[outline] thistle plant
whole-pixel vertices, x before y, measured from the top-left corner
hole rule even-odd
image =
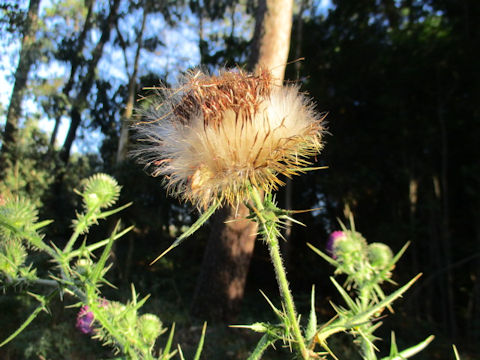
[[[0,205],[0,286],[4,288],[11,287],[28,290],[27,294],[35,298],[38,302],[37,308],[11,336],[1,342],[0,347],[11,341],[29,325],[41,311],[47,311],[49,302],[58,294],[69,307],[81,307],[77,317],[76,328],[113,348],[115,353],[127,359],[170,359],[178,350],[172,349],[173,326],[163,351],[155,348],[157,338],[167,331],[157,315],[138,313],[149,296],[140,299],[133,286],[131,300],[125,304],[105,299],[100,290],[103,285],[110,285],[105,276],[111,265],[107,263],[113,243],[131,230],[132,226],[122,230],[118,221],[111,235],[106,239],[87,245],[86,236],[93,226],[102,220],[126,208],[129,204],[110,209],[118,199],[121,188],[113,178],[105,174],[97,174],[85,180],[81,189],[75,192],[83,199],[83,210],[78,212],[73,222],[73,232],[63,248],[46,241],[42,231],[51,221],[38,221],[38,211],[28,199],[17,197],[2,198]],[[49,278],[42,278],[37,275],[36,264],[29,262],[27,255],[32,251],[40,251],[46,253],[55,265],[49,272]],[[199,358],[203,342],[204,330],[195,359]]]
[[[368,244],[366,240],[354,227],[353,218],[350,218],[350,230],[341,223],[342,230],[333,232],[329,237],[326,248],[327,255],[310,244],[308,244],[310,248],[328,262],[335,267],[335,275],[342,275],[346,277],[343,287],[332,276],[331,280],[345,302],[346,307],[331,304],[337,314],[335,319],[319,327],[310,346],[318,344],[334,357],[327,345],[327,338],[338,332],[346,332],[352,335],[363,359],[370,360],[377,359],[376,352],[378,350],[374,343],[378,338],[374,336],[374,331],[383,324],[380,320],[385,309],[392,311],[391,303],[403,294],[420,276],[419,274],[405,285],[388,296],[384,293],[380,285],[385,282],[397,285],[391,278],[395,265],[407,248],[408,243],[395,255],[385,243],[374,243]],[[430,336],[422,342],[412,347],[399,352],[395,342],[395,336],[392,331],[390,355],[383,360],[406,359],[423,350],[434,338]]]
[[[270,73],[264,70],[256,75],[237,70],[221,72],[218,76],[210,76],[199,71],[188,73],[177,89],[157,89],[148,106],[139,112],[142,117],[134,126],[140,146],[132,153],[154,176],[163,176],[163,182],[170,194],[190,203],[202,213],[198,220],[169,247],[160,257],[190,236],[221,206],[248,206],[250,220],[258,223],[259,235],[269,251],[280,293],[280,306],[265,296],[279,323],[258,322],[241,326],[263,334],[248,359],[260,359],[267,348],[280,342],[292,351],[296,359],[338,359],[328,345],[329,338],[341,332],[350,333],[363,359],[377,360],[375,330],[381,325],[380,318],[405,291],[417,280],[418,276],[387,296],[380,286],[386,282],[392,283],[392,270],[408,246],[403,247],[396,255],[383,243],[369,243],[355,228],[352,219],[348,230],[344,225],[329,238],[326,253],[309,244],[310,248],[335,268],[335,275],[346,277],[343,286],[332,276],[332,282],[344,301],[343,305],[332,304],[336,316],[327,322],[319,321],[315,309],[315,293],[312,287],[310,312],[304,322],[297,312],[280,253],[281,230],[286,221],[295,221],[292,217],[295,212],[278,208],[273,192],[284,184],[280,176],[290,177],[315,169],[312,159],[321,151],[324,128],[323,115],[316,112],[312,101],[295,86],[276,86]],[[26,289],[40,304],[17,330],[0,344],[5,345],[26,328],[41,311],[46,311],[50,300],[58,294],[69,306],[80,307],[76,321],[77,330],[111,347],[124,359],[170,359],[177,353],[184,360],[181,348],[172,351],[173,326],[163,350],[155,348],[157,338],[166,331],[160,319],[155,314],[141,314],[140,310],[149,296],[140,299],[132,285],[132,299],[125,304],[106,299],[101,292],[101,287],[109,284],[106,275],[110,267],[108,260],[113,243],[133,228],[122,229],[118,222],[109,238],[90,244],[86,242],[87,234],[98,222],[126,208],[129,204],[111,209],[119,198],[120,187],[114,179],[103,173],[84,180],[81,190],[75,191],[83,199],[83,208],[73,221],[73,232],[63,247],[46,241],[42,230],[52,221],[39,221],[36,207],[27,199],[16,197],[0,197],[0,286]],[[408,349],[398,350],[393,332],[388,356],[383,360],[397,360],[409,358],[427,346],[433,336]],[[41,251],[48,255],[54,265],[46,279],[37,275],[36,264],[29,262],[28,254],[32,251]],[[194,358],[200,359],[205,333],[205,326]]]
[[[266,348],[280,341],[291,349],[299,359],[335,358],[328,347],[327,338],[339,332],[350,332],[355,338],[364,359],[376,359],[373,331],[381,324],[373,320],[411,286],[415,279],[388,296],[381,291],[380,284],[390,279],[391,271],[404,249],[395,258],[384,244],[368,244],[357,232],[344,230],[339,239],[331,241],[333,258],[315,249],[323,257],[337,268],[337,273],[347,274],[345,289],[332,278],[334,284],[346,302],[347,307],[333,306],[338,316],[324,324],[318,324],[314,308],[314,294],[312,290],[312,307],[305,329],[296,310],[279,249],[280,231],[286,220],[295,221],[291,217],[294,211],[280,210],[272,193],[283,185],[280,175],[291,177],[314,169],[311,158],[317,155],[323,147],[322,140],[325,129],[322,114],[315,111],[313,102],[295,86],[276,86],[267,69],[253,75],[237,69],[232,71],[222,71],[216,77],[199,71],[189,72],[176,88],[150,88],[156,91],[139,113],[140,118],[134,126],[139,146],[132,154],[154,176],[161,176],[168,193],[190,203],[202,212],[197,222],[174,242],[159,258],[192,234],[221,206],[228,205],[236,207],[243,203],[250,209],[249,218],[259,224],[259,235],[268,248],[281,295],[281,308],[276,307],[270,299],[266,298],[279,320],[279,324],[257,323],[245,327],[264,334],[249,359],[260,359]],[[415,347],[398,353],[393,340],[389,359],[403,359],[417,352],[429,342],[430,338]],[[348,294],[349,289],[357,293],[355,300]]]

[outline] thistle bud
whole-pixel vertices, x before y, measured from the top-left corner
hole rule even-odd
[[[81,275],[87,275],[91,270],[93,266],[93,261],[89,259],[81,258],[75,264],[74,269]]]
[[[76,328],[85,334],[94,334],[94,328],[93,324],[95,319],[93,313],[90,309],[88,305],[83,305],[77,315]],[[99,307],[105,308],[110,304],[106,299],[99,299]]]
[[[20,267],[23,265],[27,256],[27,252],[25,248],[22,243],[18,241],[5,239],[1,239],[0,248],[0,272],[12,278],[16,277]]]
[[[140,333],[144,340],[148,344],[153,344],[158,336],[162,333],[162,323],[158,317],[152,314],[147,313],[141,316],[138,320],[139,329]]]
[[[357,256],[358,254],[362,254],[365,250],[367,245],[366,240],[357,232],[350,231],[344,232],[338,231],[336,235],[333,236],[332,245],[332,252],[335,256],[339,257],[346,256]]]
[[[381,270],[385,269],[389,265],[392,260],[393,256],[392,250],[386,245],[382,243],[371,243],[368,247],[368,258],[371,265],[374,269]]]
[[[343,231],[335,231],[330,234],[326,246],[326,250],[329,255],[333,258],[336,259],[337,257],[334,252],[334,248],[336,241],[340,239],[345,237],[345,235]]]

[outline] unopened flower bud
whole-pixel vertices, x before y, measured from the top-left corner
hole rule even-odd
[[[391,261],[393,257],[392,250],[386,245],[382,243],[371,243],[368,247],[368,258],[370,263],[373,268],[380,270],[384,269]]]
[[[78,260],[75,265],[75,270],[81,275],[86,275],[91,270],[93,266],[93,262],[89,259],[82,258]]]
[[[366,241],[360,234],[355,232],[351,232],[335,231],[330,236],[326,248],[328,253],[332,255],[333,258],[336,258],[340,255],[351,254],[363,251],[366,245]]]
[[[341,238],[344,238],[345,236],[344,232],[342,231],[335,231],[331,233],[328,239],[326,246],[326,250],[329,255],[333,258],[336,259],[337,257],[334,252],[334,248],[335,242]]]
[[[141,316],[138,320],[139,329],[141,334],[143,338],[147,344],[153,344],[158,336],[161,334],[162,328],[162,323],[158,317],[152,314],[147,313]]]

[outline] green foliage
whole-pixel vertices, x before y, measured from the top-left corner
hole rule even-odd
[[[8,154],[5,154],[3,168],[3,176],[0,182],[0,193],[5,195],[28,197],[37,206],[42,205],[42,199],[46,194],[54,179],[52,175],[54,172],[55,163],[51,161],[45,161],[48,150],[48,139],[45,133],[38,128],[38,122],[31,120],[26,122],[23,128],[19,130],[18,139],[14,146],[10,146]]]
[[[327,232],[336,226],[335,219],[353,211],[357,225],[371,242],[385,242],[393,248],[400,248],[407,238],[411,241],[409,255],[404,258],[405,266],[395,275],[404,282],[416,273],[435,274],[426,285],[415,291],[414,299],[403,304],[418,322],[417,329],[426,323],[442,328],[446,335],[476,346],[478,339],[479,312],[468,307],[468,301],[478,302],[475,289],[478,276],[478,260],[465,261],[480,250],[476,236],[478,229],[479,180],[477,147],[480,126],[475,98],[478,91],[477,69],[480,57],[479,47],[470,45],[479,41],[478,27],[465,29],[472,14],[480,14],[479,2],[471,2],[462,10],[458,3],[442,0],[381,2],[355,2],[338,0],[327,13],[307,14],[304,19],[302,43],[292,42],[292,50],[299,45],[305,60],[299,64],[299,77],[291,71],[287,78],[302,81],[302,87],[315,98],[319,109],[327,110],[330,135],[321,162],[329,167],[327,173],[309,174],[294,184],[293,208],[322,208],[318,216],[305,216],[302,222]],[[302,239],[295,237],[296,244],[311,241],[306,230]],[[303,257],[294,263],[297,270],[305,262]],[[307,272],[300,270],[300,278]],[[315,281],[316,272],[309,281]]]
[[[314,300],[314,289],[312,289],[311,306],[305,333],[301,331],[299,319],[296,313],[278,248],[279,227],[281,226],[281,219],[289,213],[278,208],[271,195],[267,194],[263,202],[256,191],[252,188],[251,218],[259,223],[261,235],[268,247],[276,274],[282,300],[282,309],[277,309],[267,297],[267,300],[278,318],[280,324],[257,323],[246,327],[265,334],[251,355],[249,359],[260,359],[267,346],[273,346],[276,341],[280,340],[296,353],[299,358],[306,359],[317,358],[328,353],[333,359],[337,358],[328,347],[327,340],[333,335],[340,332],[347,332],[352,335],[364,360],[377,360],[375,341],[379,339],[373,333],[381,324],[378,319],[385,308],[391,309],[392,302],[397,299],[417,280],[418,276],[399,289],[387,296],[380,287],[383,282],[390,281],[392,269],[405,250],[406,246],[394,257],[388,245],[377,243],[370,244],[356,231],[351,218],[351,230],[347,230],[342,223],[343,232],[331,240],[333,258],[310,246],[317,253],[336,268],[335,274],[345,274],[347,278],[342,288],[333,277],[331,280],[347,305],[346,308],[332,304],[337,316],[323,324],[317,324]],[[387,359],[407,358],[422,350],[433,340],[433,335],[421,343],[401,352],[396,351],[396,346],[393,341],[390,355]],[[354,289],[356,297],[352,298],[346,290]],[[323,350],[318,352],[315,349],[317,345]]]
[[[62,250],[53,243],[46,243],[38,230],[47,225],[49,221],[38,222],[38,213],[35,206],[29,200],[19,197],[6,198],[0,208],[0,283],[5,289],[22,282],[25,288],[33,289],[39,286],[45,286],[55,289],[46,296],[28,292],[38,303],[37,307],[16,331],[3,341],[0,347],[11,341],[28,327],[42,311],[46,311],[48,305],[57,293],[74,307],[83,306],[77,318],[77,326],[81,331],[91,334],[105,345],[113,348],[115,352],[129,359],[170,359],[177,351],[170,351],[172,338],[167,341],[166,349],[159,351],[155,347],[157,338],[166,331],[157,315],[151,314],[139,314],[139,310],[147,300],[148,296],[140,301],[132,285],[132,300],[125,304],[107,300],[101,295],[100,286],[109,283],[105,276],[110,266],[107,262],[114,241],[129,232],[132,227],[121,230],[118,223],[109,238],[89,245],[84,241],[78,245],[79,235],[86,233],[98,220],[106,218],[129,206],[129,204],[109,210],[116,202],[120,193],[120,187],[113,178],[105,174],[96,174],[82,182],[82,190],[76,192],[82,197],[84,212],[79,214],[74,222],[74,231]],[[25,265],[28,247],[45,252],[55,264],[55,268],[51,270],[50,279],[38,278],[35,273],[35,264]],[[45,356],[51,351],[46,344],[42,342],[36,352],[36,356]],[[55,349],[69,348],[68,342],[63,344],[56,342]],[[38,341],[52,341],[47,332]],[[94,255],[94,251],[103,248],[98,260]],[[203,343],[203,333],[196,358],[198,359]],[[28,347],[24,354],[28,357],[32,348]]]
[[[104,299],[100,290],[102,284],[109,284],[106,275],[110,266],[107,262],[114,241],[127,233],[131,228],[120,230],[118,223],[109,238],[89,245],[85,241],[78,245],[79,235],[87,233],[93,224],[127,207],[129,204],[112,209],[120,194],[120,187],[114,179],[105,174],[97,174],[83,181],[81,189],[76,191],[83,201],[83,212],[78,214],[74,224],[74,231],[63,249],[45,242],[40,231],[49,221],[39,222],[36,207],[27,200],[19,197],[6,199],[0,207],[1,251],[0,266],[2,286],[6,289],[21,282],[24,288],[32,289],[39,285],[54,288],[46,295],[30,292],[30,296],[38,303],[37,307],[24,321],[22,325],[0,344],[5,345],[23,332],[47,307],[57,293],[73,301],[71,305],[75,307],[83,305],[77,319],[77,328],[113,349],[115,354],[131,359],[170,359],[177,351],[171,351],[172,332],[163,350],[156,350],[157,338],[167,331],[156,314],[139,314],[139,310],[146,302],[148,296],[140,300],[133,286],[131,300],[126,303]],[[263,201],[255,189],[251,188],[252,201],[250,217],[259,223],[262,236],[269,249],[276,273],[282,299],[282,307],[276,307],[272,301],[265,296],[278,320],[277,324],[258,322],[245,327],[264,334],[248,359],[261,359],[268,348],[280,341],[305,359],[333,354],[327,343],[331,336],[340,332],[347,332],[352,335],[364,359],[377,360],[374,331],[382,324],[377,321],[383,310],[387,308],[411,286],[416,278],[389,295],[385,295],[379,285],[385,281],[390,281],[391,271],[406,247],[394,256],[387,245],[379,243],[367,244],[366,240],[353,228],[349,231],[343,225],[343,234],[332,243],[333,258],[312,247],[321,256],[336,268],[336,273],[346,275],[345,286],[341,286],[332,278],[333,283],[345,302],[346,307],[331,304],[338,315],[327,323],[319,324],[315,309],[313,288],[311,298],[311,307],[306,327],[303,331],[289,289],[278,246],[279,227],[291,213],[278,208],[273,197],[268,193]],[[56,263],[57,273],[52,272],[48,280],[36,276],[34,264],[25,265],[29,247],[45,252]],[[430,337],[417,345],[399,352],[393,337],[388,360],[410,357],[425,348],[434,337]],[[194,357],[198,360],[204,346],[205,326]],[[36,354],[43,356],[52,351],[45,343],[41,343]],[[184,233],[190,235],[205,221],[201,216],[198,222]],[[55,349],[70,347],[67,340],[63,345],[56,342]],[[344,288],[355,290],[356,297],[351,297]],[[37,341],[50,341],[47,332]],[[98,257],[94,256],[94,251],[104,248]],[[183,351],[178,347],[178,355],[184,360]],[[207,218],[213,210],[206,213]]]
[[[264,334],[249,357],[250,360],[261,359],[268,348],[274,346],[276,342],[281,342],[300,358],[305,360],[317,358],[337,358],[326,342],[335,334],[345,331],[352,336],[362,358],[366,360],[377,360],[377,348],[374,343],[379,339],[373,334],[382,324],[379,319],[386,308],[392,311],[391,304],[406,292],[421,275],[418,275],[406,284],[389,295],[385,295],[380,285],[390,279],[395,265],[407,248],[408,243],[394,257],[390,248],[384,243],[373,243],[369,245],[364,237],[356,231],[351,217],[351,231],[341,224],[343,231],[332,234],[331,252],[332,257],[309,245],[313,250],[328,262],[336,267],[335,273],[346,275],[346,280],[343,288],[333,277],[331,280],[347,306],[332,305],[336,315],[326,323],[318,324],[315,306],[314,287],[311,296],[311,306],[306,329],[302,331],[299,317],[296,312],[281,256],[278,241],[281,236],[279,229],[292,212],[278,208],[273,196],[267,193],[263,200],[255,186],[250,186],[249,218],[259,223],[259,233],[269,250],[281,296],[281,308],[276,307],[268,297],[264,296],[277,318],[278,323],[256,322],[251,325],[235,326],[249,329]],[[411,357],[425,348],[435,338],[431,335],[421,343],[399,352],[393,336],[389,354],[384,360],[393,360]],[[201,221],[188,229],[184,234],[190,235],[204,222]],[[349,293],[350,289],[355,292],[354,298]],[[177,245],[174,243],[167,251]],[[209,216],[210,209],[204,216]]]

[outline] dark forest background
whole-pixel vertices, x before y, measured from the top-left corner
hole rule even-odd
[[[316,284],[318,311],[327,320],[333,313],[328,302],[336,296],[329,279],[333,270],[306,246],[306,241],[322,249],[330,232],[339,229],[338,220],[354,216],[356,229],[371,242],[385,242],[396,252],[409,240],[411,245],[396,268],[394,278],[400,285],[420,272],[424,275],[397,305],[395,313],[386,319],[380,333],[387,344],[393,327],[399,343],[410,345],[433,333],[438,338],[418,359],[453,359],[451,344],[455,343],[466,359],[480,356],[480,140],[480,3],[476,0],[336,0],[323,5],[313,0],[295,1],[290,54],[284,81],[297,83],[313,98],[319,111],[328,112],[328,132],[325,147],[315,163],[329,168],[292,179],[290,196],[282,189],[277,198],[295,209],[320,209],[296,216],[308,227],[293,226],[284,249],[289,277],[301,314],[307,311],[311,285]],[[122,186],[122,204],[132,200],[135,204],[121,214],[123,224],[135,224],[135,232],[117,243],[112,255],[115,264],[109,276],[119,290],[104,289],[110,297],[128,298],[132,281],[140,293],[153,295],[146,306],[166,323],[176,322],[180,328],[179,339],[186,343],[202,322],[201,315],[190,316],[191,301],[210,229],[208,225],[154,266],[149,265],[199,214],[188,206],[167,197],[159,179],[149,178],[142,168],[128,159],[128,123],[132,118],[135,101],[146,86],[174,83],[176,76],[198,65],[215,72],[222,67],[245,66],[250,53],[257,2],[252,0],[204,1],[134,0],[32,1],[0,1],[1,14],[0,25],[4,101],[1,106],[0,192],[31,196],[40,208],[41,219],[56,219],[48,229],[49,237],[60,244],[66,239],[78,200],[72,190],[82,178],[99,171],[114,175]],[[38,320],[1,355],[13,358],[61,358],[68,351],[83,359],[99,350],[74,331],[74,312],[59,306]],[[258,242],[251,263],[241,310],[231,316],[240,325],[270,317],[270,308],[257,289],[276,297],[277,289],[266,251]],[[252,341],[243,332],[227,328],[219,319],[213,319],[206,338],[207,358],[241,358]],[[11,290],[0,296],[1,339],[21,322],[31,304]],[[89,235],[92,241],[112,229],[110,222]],[[65,138],[61,137],[61,124],[68,124]]]

